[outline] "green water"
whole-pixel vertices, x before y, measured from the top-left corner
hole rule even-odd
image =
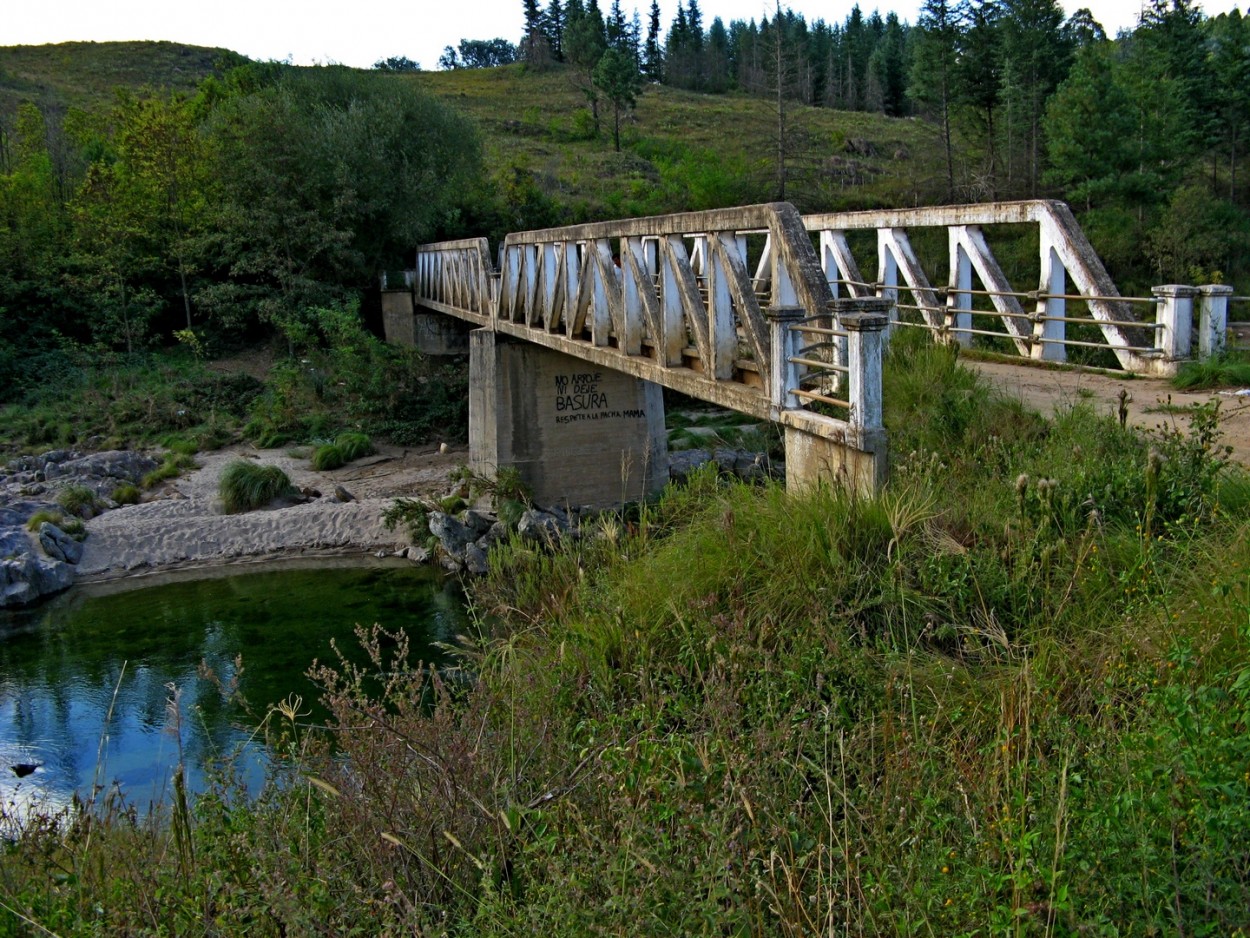
[[[266,748],[252,735],[257,718],[196,672],[203,661],[226,683],[235,681],[254,715],[295,693],[304,698],[307,723],[318,724],[324,715],[314,705],[319,693],[304,674],[314,660],[335,661],[331,640],[362,661],[354,631],[357,622],[407,630],[415,658],[438,663],[437,643],[450,642],[468,626],[458,589],[435,573],[406,563],[378,563],[239,571],[218,569],[211,578],[176,580],[136,589],[77,588],[30,612],[0,614],[0,798],[6,804],[63,804],[74,795],[117,784],[131,802],[140,805],[166,798],[181,748],[190,786],[203,789],[206,771],[218,758],[235,753],[247,783],[254,788],[264,776]],[[31,774],[19,779],[12,767],[23,764],[40,766]],[[180,691],[176,719],[170,711],[171,685]]]

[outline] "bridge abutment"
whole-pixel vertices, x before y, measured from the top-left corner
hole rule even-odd
[[[668,458],[662,392],[658,385],[527,342],[513,340],[488,328],[470,332],[470,385],[469,408],[470,460],[474,471],[492,478],[502,467],[514,467],[539,504],[570,504],[603,506],[639,499],[662,488],[668,477]]]
[[[412,289],[384,289],[381,293],[384,333],[387,342],[416,348],[427,355],[466,355],[469,351],[469,324],[445,314],[425,310],[415,305]]]

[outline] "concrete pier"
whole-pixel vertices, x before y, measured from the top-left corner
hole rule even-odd
[[[471,469],[492,478],[500,467],[515,467],[539,504],[610,505],[639,499],[664,487],[669,472],[662,392],[658,385],[484,328],[470,333],[470,383],[469,416]]]

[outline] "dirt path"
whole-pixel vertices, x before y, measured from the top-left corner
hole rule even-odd
[[[1084,402],[1092,404],[1099,412],[1115,415],[1119,412],[1121,391],[1127,391],[1128,421],[1135,426],[1152,429],[1162,426],[1186,428],[1189,424],[1184,410],[1198,404],[1218,400],[1223,443],[1233,447],[1233,459],[1250,467],[1250,394],[1238,395],[1235,389],[1218,392],[1184,392],[1173,390],[1166,380],[1140,377],[1114,377],[1107,374],[1070,369],[1051,369],[965,358],[960,361],[979,373],[998,389],[1021,400],[1047,417],[1057,409]]]

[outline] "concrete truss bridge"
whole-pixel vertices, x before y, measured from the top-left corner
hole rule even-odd
[[[870,492],[886,478],[886,442],[882,419],[881,362],[890,334],[901,328],[926,329],[936,341],[969,345],[976,339],[1027,359],[1062,362],[1074,357],[1131,372],[1166,375],[1191,356],[1219,354],[1233,290],[1229,286],[1157,286],[1147,298],[1122,298],[1066,204],[1036,201],[803,215],[787,202],[509,233],[493,258],[485,238],[421,245],[402,283],[382,282],[387,339],[435,352],[470,352],[470,463],[486,475],[512,465],[541,502],[604,504],[637,498],[661,486],[668,475],[661,387],[774,422],[784,429],[788,486],[801,487],[825,479]],[[1012,286],[990,243],[1007,245],[1014,269],[1028,269],[1030,290]],[[874,279],[866,279],[860,260],[875,253]]]

